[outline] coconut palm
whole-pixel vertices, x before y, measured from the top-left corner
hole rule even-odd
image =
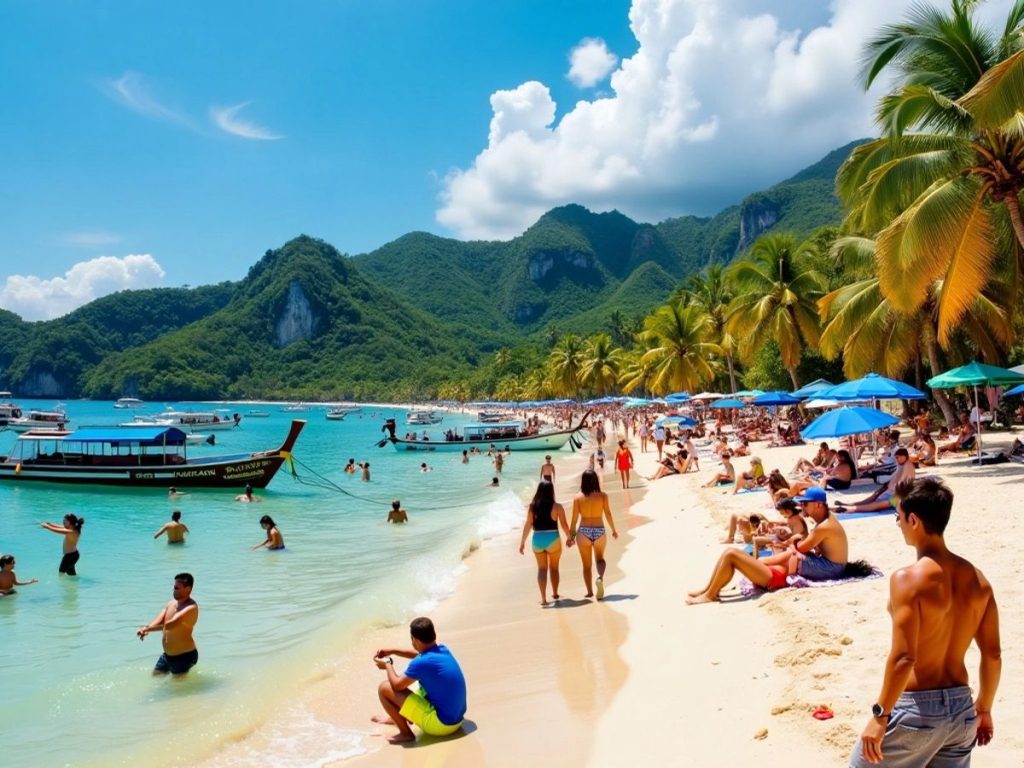
[[[583,366],[584,354],[584,342],[580,337],[574,334],[566,334],[557,341],[548,358],[549,381],[554,392],[569,397],[576,397],[580,387],[580,373]]]
[[[928,301],[931,286],[940,279],[944,287],[936,305],[939,341],[946,345],[969,307],[997,272],[1010,266],[1020,276],[1024,231],[1019,198],[1024,185],[1024,62],[1024,0],[1017,0],[1009,12],[1001,36],[979,26],[974,18],[975,0],[954,0],[948,12],[924,5],[914,6],[903,23],[887,26],[866,47],[863,73],[866,88],[884,71],[895,68],[898,86],[880,100],[876,116],[884,136],[855,149],[837,175],[837,191],[850,210],[846,225],[850,232],[877,236],[878,275],[882,292],[901,312],[914,313]]]
[[[653,373],[650,383],[650,390],[657,395],[679,390],[697,389],[701,383],[713,379],[717,373],[711,361],[713,356],[722,354],[721,346],[711,341],[712,327],[711,319],[696,306],[684,307],[678,302],[673,302],[659,308],[645,320],[641,338],[650,346],[641,358],[643,364],[650,367]]]
[[[585,343],[579,375],[580,383],[593,391],[599,396],[604,396],[617,386],[624,353],[621,349],[614,346],[611,336],[606,333],[598,333],[588,339]]]
[[[779,345],[783,365],[789,373],[794,389],[800,386],[796,371],[804,346],[817,346],[820,333],[817,301],[824,294],[825,278],[809,264],[814,255],[814,247],[812,242],[798,243],[790,233],[766,234],[754,242],[748,257],[730,267],[728,274],[736,294],[728,308],[726,328],[732,336],[741,340],[737,349],[741,357],[747,359],[770,338]]]
[[[734,367],[734,356],[737,346],[736,340],[726,328],[728,306],[733,297],[727,281],[724,267],[719,264],[710,264],[703,272],[691,276],[675,294],[685,305],[697,306],[707,314],[711,320],[713,330],[712,338],[722,349],[725,356],[728,370],[731,392],[737,392],[737,382]]]
[[[622,392],[628,394],[638,391],[645,395],[651,393],[651,384],[655,376],[654,364],[649,360],[645,363],[644,358],[645,349],[638,347],[624,353],[621,369],[619,385]]]

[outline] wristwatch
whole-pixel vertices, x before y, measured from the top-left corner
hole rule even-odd
[[[871,710],[872,717],[876,718],[880,718],[887,717],[891,713],[886,713],[883,708],[881,704],[877,703],[872,705]]]

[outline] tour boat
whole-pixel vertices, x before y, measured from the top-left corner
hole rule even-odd
[[[406,417],[405,424],[411,426],[420,426],[437,424],[443,422],[443,417],[432,410],[411,410]]]
[[[0,427],[4,427],[8,425],[11,420],[20,418],[24,415],[21,407],[11,401],[12,395],[9,391],[0,391]]]
[[[155,421],[161,425],[173,425],[185,430],[198,431],[228,430],[239,426],[241,419],[241,415],[236,413],[232,416],[229,411],[223,410],[203,412],[195,411],[180,411],[168,410],[154,417]]]
[[[37,429],[48,429],[65,430],[70,421],[65,412],[57,410],[52,411],[30,410],[27,415],[8,419],[7,427],[16,432],[22,433]]]
[[[267,418],[271,415],[269,411],[263,410],[250,409],[246,414],[247,418]]]
[[[132,410],[144,408],[145,404],[141,399],[130,397],[122,397],[115,402],[113,407],[119,409],[130,409]]]
[[[568,441],[574,450],[583,444],[575,434],[585,429],[588,412],[577,426],[562,430],[534,431],[527,429],[524,421],[468,424],[462,428],[462,435],[451,440],[445,439],[413,440],[396,437],[395,419],[388,419],[382,429],[390,434],[377,444],[382,447],[389,442],[399,451],[461,452],[475,447],[482,450],[493,447],[497,450],[543,450],[554,451],[562,448]]]
[[[290,461],[292,449],[306,421],[293,420],[287,437],[279,448],[256,452],[196,458],[190,458],[187,453],[188,434],[175,426],[157,426],[149,428],[91,427],[69,432],[34,430],[19,436],[9,456],[0,457],[0,480],[108,485],[124,487],[204,487],[213,488],[266,487],[284,462]]]

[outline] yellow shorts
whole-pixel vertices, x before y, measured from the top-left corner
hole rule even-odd
[[[462,722],[451,725],[443,723],[439,718],[433,705],[421,693],[411,692],[404,702],[400,710],[401,716],[416,725],[426,734],[434,736],[447,736],[461,728]]]

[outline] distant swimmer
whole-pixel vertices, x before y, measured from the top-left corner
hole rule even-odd
[[[350,458],[344,468],[344,472],[347,474],[356,474],[356,466],[354,458]]]
[[[500,486],[499,477],[492,477],[492,481],[486,485],[487,487],[496,488]]]
[[[265,547],[269,550],[281,550],[285,549],[283,538],[274,521],[269,515],[264,515],[260,520],[260,525],[266,532],[267,538],[259,544],[251,548],[254,550]]]
[[[172,486],[168,488],[168,500],[174,500],[183,497],[186,493],[179,491],[176,487]]]
[[[425,462],[420,464],[420,472],[422,473],[426,473],[432,471],[432,467],[428,466]]]
[[[504,458],[500,452],[496,452],[493,457],[493,461],[494,467],[496,472],[501,473],[503,468]]]
[[[7,554],[0,557],[0,597],[10,595],[15,593],[15,587],[20,586],[25,586],[38,583],[38,579],[32,579],[23,582],[18,580],[13,569],[16,562],[14,555]]]
[[[40,523],[40,526],[50,531],[64,536],[63,547],[63,554],[59,569],[60,574],[74,576],[78,575],[75,567],[80,557],[77,546],[85,520],[73,514],[66,514],[63,519],[63,526],[47,522]]]
[[[185,534],[191,533],[185,524],[180,522],[182,513],[178,510],[174,510],[171,516],[171,522],[165,524],[154,534],[153,538],[155,539],[166,533],[168,544],[185,544]]]
[[[198,653],[193,637],[193,631],[199,616],[199,606],[191,597],[194,580],[190,573],[180,573],[175,576],[172,591],[172,598],[150,623],[137,629],[137,635],[141,641],[152,631],[162,630],[162,639],[163,651],[153,670],[153,675],[164,675],[169,673],[175,676],[184,675],[198,662]]]
[[[463,450],[462,453],[462,463],[464,464],[468,464],[469,462],[469,454],[467,450]]]
[[[367,461],[359,464],[358,466],[361,471],[361,477],[362,481],[366,482],[370,482],[371,478],[370,467],[370,463]]]
[[[407,512],[401,506],[401,501],[397,499],[392,502],[392,508],[389,512],[387,519],[387,523],[405,523],[409,520]]]
[[[234,501],[245,503],[261,502],[262,498],[253,494],[253,490],[251,485],[247,484],[243,493],[234,497]]]

